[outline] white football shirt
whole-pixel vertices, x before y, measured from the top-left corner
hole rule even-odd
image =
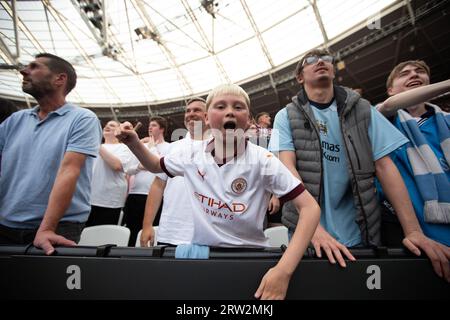
[[[244,151],[233,159],[220,166],[215,162],[212,154],[214,146],[214,139],[203,141],[197,141],[187,144],[176,153],[172,153],[161,159],[161,166],[169,177],[178,176],[184,176],[186,186],[190,195],[193,211],[194,230],[192,243],[219,247],[267,247],[268,243],[263,231],[263,223],[271,194],[276,195],[282,201],[290,201],[304,191],[304,187],[300,180],[293,176],[285,166],[271,153],[265,149],[248,142]]]

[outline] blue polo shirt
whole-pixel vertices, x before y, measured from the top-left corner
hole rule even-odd
[[[51,192],[61,163],[66,152],[71,151],[87,155],[85,163],[81,170],[73,197],[70,205],[61,221],[83,222],[87,220],[90,210],[90,191],[92,171],[94,159],[98,154],[102,133],[98,118],[92,111],[66,103],[64,106],[50,113],[44,120],[40,120],[38,116],[39,107],[20,111],[13,114],[0,125],[0,150],[1,160],[0,183],[0,224],[15,228],[35,228],[39,227],[48,204],[49,196]]]

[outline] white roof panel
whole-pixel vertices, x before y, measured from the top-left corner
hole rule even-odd
[[[107,0],[106,16],[109,22],[106,36],[100,26],[96,27],[89,19],[95,16],[102,17],[101,0],[54,0],[50,1],[17,1],[16,6],[19,19],[19,40],[20,56],[17,62],[7,53],[16,54],[16,41],[13,27],[11,1],[0,1],[0,38],[8,49],[0,53],[1,64],[27,63],[42,50],[59,55],[75,65],[78,75],[78,85],[68,98],[72,101],[89,105],[118,106],[155,104],[162,101],[175,100],[192,95],[205,93],[217,84],[227,81],[241,83],[249,79],[264,75],[273,70],[297,59],[306,51],[323,44],[323,37],[312,6],[313,1],[303,0],[134,0]],[[330,40],[398,1],[390,0],[317,0],[317,7]],[[18,71],[0,69],[0,95],[22,99],[24,95],[21,90],[21,77]],[[99,3],[97,12],[83,8],[86,2]],[[140,27],[146,33],[140,36],[134,31]]]

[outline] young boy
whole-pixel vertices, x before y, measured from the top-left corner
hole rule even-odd
[[[193,244],[221,247],[268,247],[263,231],[263,223],[270,195],[275,194],[282,201],[292,200],[299,213],[300,219],[289,246],[278,263],[265,274],[254,297],[264,299],[284,299],[290,278],[303,255],[318,224],[320,216],[320,209],[317,203],[304,187],[301,181],[294,177],[281,163],[278,159],[265,149],[246,141],[244,131],[248,125],[250,100],[245,91],[237,85],[227,84],[214,88],[206,99],[207,115],[207,123],[211,127],[212,139],[195,142],[179,152],[160,159],[147,151],[141,144],[130,123],[124,122],[117,133],[117,137],[126,144],[148,170],[154,172],[164,171],[169,176],[184,176],[194,210],[194,225]]]

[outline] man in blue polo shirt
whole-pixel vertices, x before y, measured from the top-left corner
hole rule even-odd
[[[64,98],[76,86],[76,74],[73,66],[62,58],[46,53],[39,54],[20,72],[23,76],[22,90],[37,99],[38,105],[34,108],[16,112],[0,125],[0,149],[1,161],[0,184],[0,244],[25,244],[33,242],[36,247],[41,247],[48,255],[54,251],[53,245],[74,245],[79,238],[90,211],[90,183],[94,158],[98,153],[101,140],[101,129],[99,121],[95,114],[88,110],[67,103]]]

